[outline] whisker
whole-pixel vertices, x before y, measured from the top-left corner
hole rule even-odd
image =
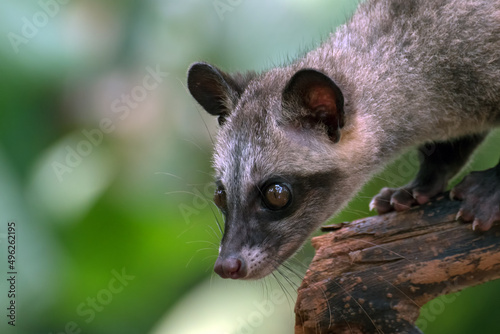
[[[167,192],[163,193],[166,195],[181,194],[187,194],[192,195],[196,197],[200,198],[204,200],[208,200],[206,198],[202,196],[191,191],[179,190],[180,191],[175,191]]]
[[[370,321],[377,331],[377,333],[383,333],[378,327],[363,306],[358,302],[354,296],[353,296],[344,288],[334,279],[330,280],[338,287],[347,295],[351,298],[367,317]]]
[[[402,294],[415,305],[420,309],[422,306],[417,303],[409,296],[396,286],[386,279],[384,277],[380,276],[380,278],[381,278],[385,281],[390,285],[400,292]]]
[[[208,250],[213,250],[210,248],[205,248],[201,249],[196,250],[196,252],[192,255],[188,261],[185,266],[185,268],[188,268],[190,264],[197,254],[201,251]]]
[[[206,152],[195,142],[194,141],[194,140],[187,139],[183,138],[180,139],[191,144],[197,148],[199,150],[203,152]]]
[[[186,244],[202,243],[209,244],[213,246],[217,247],[217,244],[214,243],[210,241],[206,240],[196,240],[194,241],[187,241]]]
[[[209,176],[212,178],[213,177],[212,173],[207,172],[202,170],[196,170],[196,172]]]
[[[156,172],[153,174],[158,175],[164,175],[172,177],[180,180],[185,181],[183,178],[177,175],[171,173],[165,172]]]
[[[214,211],[212,206],[209,206],[212,213],[215,219],[215,221],[221,235],[222,237],[223,233],[223,230],[220,223],[218,219],[218,217]],[[211,201],[210,203],[214,206],[216,205]]]
[[[220,243],[221,236],[217,234],[216,230],[211,226],[209,225],[206,227],[210,228],[211,232],[212,230],[213,235],[217,241],[218,240]]]
[[[212,143],[213,145],[214,143],[214,141],[212,136],[206,123],[204,118],[201,115],[200,109],[199,106],[193,103],[193,104],[196,109],[198,114],[202,121],[204,125],[208,135]],[[190,94],[190,93],[185,82],[179,80],[186,93]]]
[[[385,250],[398,256],[410,262],[411,263],[413,263],[413,261],[398,253],[390,249],[379,244],[374,243],[370,241],[359,238],[351,237],[351,239],[363,242]]]
[[[272,274],[276,280],[281,289],[284,293],[287,299],[287,301],[290,307],[290,301],[294,302],[294,298],[286,288],[281,281],[276,275],[275,273],[277,273],[283,276],[281,272],[279,270],[275,270]]]
[[[352,294],[348,291],[338,282],[334,279],[330,280],[343,292],[353,300],[354,302],[366,316],[377,330],[377,333],[383,333],[377,326],[367,311],[356,299]],[[331,306],[329,299],[327,298],[325,289],[318,286],[323,296],[328,308],[330,319],[329,328],[331,328],[333,319],[332,316],[332,312],[335,308]],[[292,273],[299,276],[297,272],[291,268],[287,266],[287,269]],[[352,329],[343,315],[342,317],[348,325],[352,332]],[[297,261],[298,264],[305,267],[305,265]]]

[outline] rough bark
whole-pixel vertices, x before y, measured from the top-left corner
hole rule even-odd
[[[312,239],[316,254],[298,291],[298,297],[295,309],[296,317],[295,334],[322,333],[422,333],[415,325],[421,306],[438,296],[458,291],[469,286],[500,278],[500,226],[493,226],[490,231],[484,233],[472,232],[471,225],[455,221],[460,202],[448,200],[448,196],[443,196],[428,204],[402,213],[394,213],[366,218],[338,226],[330,226],[323,229],[334,231]]]

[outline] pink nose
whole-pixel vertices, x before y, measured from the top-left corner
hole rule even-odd
[[[225,278],[238,279],[246,277],[246,267],[241,259],[233,256],[231,256],[223,259],[219,257],[215,263],[214,270],[220,277]]]

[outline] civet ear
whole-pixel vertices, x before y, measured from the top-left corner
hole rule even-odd
[[[311,69],[302,69],[294,74],[287,84],[282,94],[282,99],[284,107],[289,109],[293,109],[295,114],[293,116],[295,123],[304,128],[311,128],[319,126],[323,126],[326,130],[329,138],[334,142],[340,141],[340,130],[344,124],[344,101],[342,92],[332,79],[321,72]]]
[[[187,85],[191,94],[202,107],[210,114],[218,117],[219,124],[223,124],[227,116],[235,106],[246,86],[253,76],[253,72],[245,75],[237,74],[231,76],[221,71],[215,67],[206,63],[200,62],[192,64],[188,71],[187,80]]]

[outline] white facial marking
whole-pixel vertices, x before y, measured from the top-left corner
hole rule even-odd
[[[250,248],[244,247],[240,253],[247,266],[247,277],[252,278],[259,278],[264,276],[273,271],[274,268],[271,264],[272,261],[269,261],[269,257],[267,252],[263,252],[260,248],[254,247],[255,248]]]

